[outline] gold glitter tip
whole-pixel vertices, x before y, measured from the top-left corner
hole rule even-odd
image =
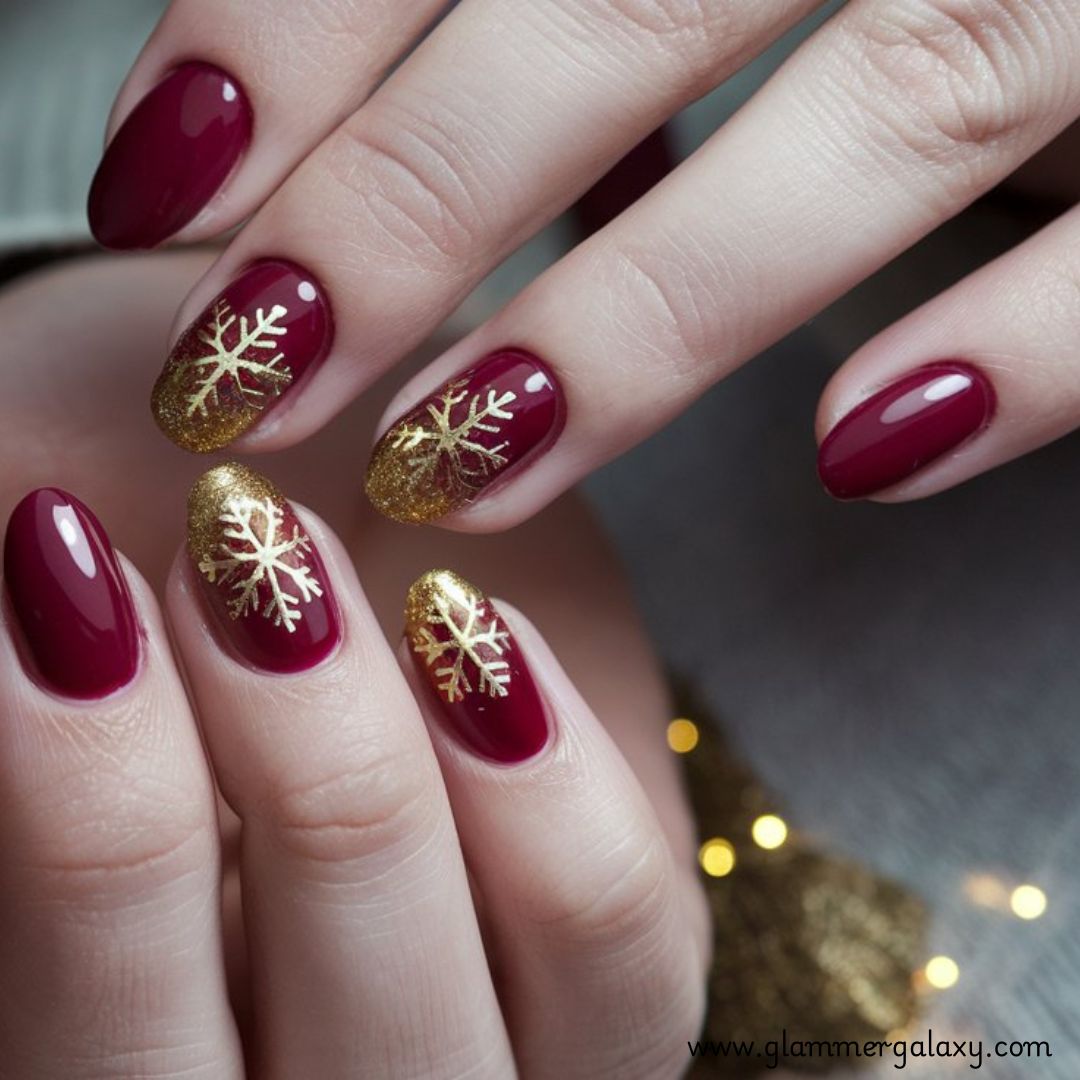
[[[474,370],[450,382],[395,423],[377,443],[366,474],[365,491],[376,509],[395,521],[418,524],[436,521],[472,502],[510,462],[508,433],[515,417],[512,408],[520,395],[511,389],[500,390],[485,383]]]
[[[199,478],[190,490],[187,507],[187,541],[189,554],[196,565],[219,547],[222,537],[222,517],[228,510],[230,503],[268,503],[292,515],[291,509],[283,493],[265,477],[245,465],[237,463],[226,463],[210,469]]]
[[[417,463],[403,441],[407,436],[406,426],[399,422],[381,438],[376,446],[367,470],[364,485],[366,494],[376,510],[392,520],[407,524],[422,524],[434,522],[456,509],[458,505],[447,489],[435,482],[433,471],[418,468]]]
[[[284,354],[269,355],[286,332],[278,323],[286,310],[279,306],[258,314],[250,323],[246,317],[237,317],[224,300],[219,300],[179,339],[153,389],[150,408],[159,427],[170,440],[183,449],[197,453],[207,453],[224,448],[250,429],[260,418],[265,409],[292,381],[292,373],[282,362]]]
[[[497,699],[509,696],[513,672],[509,657],[512,650],[509,630],[494,607],[481,591],[450,570],[440,569],[423,574],[411,587],[407,596],[405,612],[406,636],[419,664],[423,667],[436,693],[451,705],[475,695]]]
[[[437,611],[439,601],[448,602],[456,607],[466,608],[470,605],[479,606],[486,603],[486,598],[480,590],[451,570],[445,569],[434,569],[420,576],[410,587],[407,594],[405,608],[405,625],[407,635],[412,636],[421,627],[430,622],[433,612]]]

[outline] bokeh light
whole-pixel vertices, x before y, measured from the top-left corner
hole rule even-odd
[[[944,990],[955,986],[959,979],[960,973],[959,968],[955,961],[948,956],[940,955],[929,960],[925,967],[925,976],[928,983],[936,989]]]
[[[1047,906],[1047,897],[1043,890],[1031,884],[1023,884],[1013,890],[1010,899],[1010,908],[1016,916],[1025,920],[1033,920],[1039,918],[1045,913]]]
[[[773,850],[779,848],[786,842],[788,835],[788,828],[783,819],[775,815],[767,814],[759,817],[754,821],[750,831],[754,841],[758,846],[766,850]]]
[[[697,726],[693,721],[683,718],[678,718],[671,721],[667,728],[667,740],[669,748],[676,753],[687,753],[691,751],[698,745],[700,734]]]
[[[715,837],[704,842],[699,850],[699,862],[705,873],[712,877],[724,877],[731,873],[735,866],[736,858],[734,847],[730,842],[723,838]]]

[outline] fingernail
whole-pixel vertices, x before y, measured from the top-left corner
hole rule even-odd
[[[152,409],[159,427],[176,445],[194,452],[208,452],[223,448],[251,428],[325,358],[333,335],[333,320],[323,288],[303,268],[282,260],[265,260],[252,265],[215,298],[177,341],[153,390]]]
[[[548,725],[539,693],[519,647],[495,607],[479,590],[449,570],[437,570],[425,574],[410,587],[406,604],[406,636],[416,666],[432,688],[444,720],[463,743],[476,754],[506,764],[524,761],[539,752],[548,740]]]
[[[225,464],[209,470],[194,484],[188,499],[188,552],[218,626],[239,655],[257,668],[274,673],[292,673],[310,669],[328,656],[342,635],[325,567],[315,547],[284,495],[265,478],[242,464]]]
[[[566,411],[563,395],[553,375],[541,361],[523,350],[509,349],[493,353],[448,383],[399,420],[379,439],[367,472],[365,489],[376,509],[394,520],[413,523],[432,522],[471,503],[507,474],[551,445],[563,426]]]
[[[840,499],[855,499],[872,495],[904,480],[965,441],[990,423],[997,401],[990,380],[976,368],[963,362],[932,363],[911,373],[870,397],[838,422],[819,447],[818,474],[829,493]]]
[[[111,249],[153,248],[193,220],[226,180],[251,140],[253,113],[240,85],[224,71],[203,62],[191,62],[174,69],[138,103],[109,144],[91,185],[87,209],[91,231],[100,244]]]
[[[139,630],[128,588],[107,534],[91,511],[71,495],[52,487],[31,492],[16,506],[7,525],[4,554],[4,573],[12,608],[37,674],[45,685],[61,696],[79,699],[100,699],[128,684],[136,674],[139,655]]]

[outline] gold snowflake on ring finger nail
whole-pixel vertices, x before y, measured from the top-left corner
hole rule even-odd
[[[315,545],[284,495],[268,480],[244,465],[228,464],[212,468],[195,483],[188,500],[188,552],[206,598],[223,632],[239,653],[259,667],[275,671],[297,671],[311,666],[326,656],[340,636],[340,628],[325,569]]]
[[[441,717],[464,744],[480,755],[505,763],[521,762],[537,753],[548,741],[549,729],[546,711],[530,669],[519,646],[498,609],[481,591],[452,571],[443,569],[426,572],[411,586],[406,600],[405,635],[414,664],[431,688]]]
[[[551,444],[563,426],[565,415],[564,399],[553,374],[540,360],[523,350],[509,349],[494,353],[449,382],[392,425],[377,443],[366,477],[366,491],[374,506],[388,517],[410,523],[432,522],[464,507],[485,493],[495,481]]]

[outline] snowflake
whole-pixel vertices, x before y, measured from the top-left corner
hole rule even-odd
[[[218,406],[219,385],[225,380],[231,380],[242,401],[256,409],[262,409],[267,394],[276,396],[291,382],[292,375],[288,368],[277,367],[285,355],[279,351],[269,360],[252,359],[248,354],[253,350],[269,351],[278,348],[277,339],[287,334],[287,327],[275,325],[287,314],[286,306],[275,304],[267,315],[262,307],[256,310],[253,327],[245,315],[239,316],[239,329],[231,346],[225,341],[238,319],[224,299],[214,304],[211,326],[198,331],[198,338],[211,352],[184,361],[184,368],[199,375],[194,391],[187,396],[187,415],[208,416],[208,405]]]
[[[414,651],[422,656],[429,668],[443,660],[453,660],[433,669],[438,680],[437,689],[452,702],[461,700],[475,689],[492,697],[503,697],[509,694],[507,687],[511,679],[508,662],[502,658],[507,649],[508,631],[499,629],[497,617],[492,616],[489,623],[482,616],[479,603],[473,595],[464,596],[458,606],[464,614],[460,622],[454,618],[454,603],[445,595],[437,592],[432,598],[433,609],[427,617],[432,626],[443,626],[449,634],[449,639],[441,642],[427,625],[416,629],[412,643]],[[466,658],[474,665],[478,674],[478,685],[474,688],[464,668]]]
[[[291,633],[303,617],[297,606],[322,595],[322,588],[308,566],[302,565],[305,554],[312,549],[311,542],[295,523],[290,536],[282,534],[283,512],[270,498],[259,500],[243,496],[227,499],[224,513],[218,519],[224,526],[221,558],[203,557],[198,567],[211,583],[230,584],[235,595],[228,601],[229,612],[234,619],[260,610],[259,586],[265,581],[269,586],[271,597],[262,614]],[[299,596],[285,590],[281,578],[287,578],[299,592]],[[295,560],[285,561],[291,553]]]
[[[455,424],[452,418],[453,411],[469,397],[465,380],[458,380],[447,387],[436,402],[428,404],[426,417],[414,423],[404,423],[394,435],[392,448],[406,454],[417,451],[407,462],[415,483],[427,482],[443,459],[447,462],[454,480],[465,487],[478,486],[489,473],[496,471],[508,462],[503,452],[510,443],[507,439],[492,448],[476,440],[479,433],[499,434],[502,426],[494,421],[510,420],[514,415],[506,408],[518,398],[511,390],[498,395],[494,389],[487,390],[486,402],[481,405],[481,395],[472,395],[466,416]]]

